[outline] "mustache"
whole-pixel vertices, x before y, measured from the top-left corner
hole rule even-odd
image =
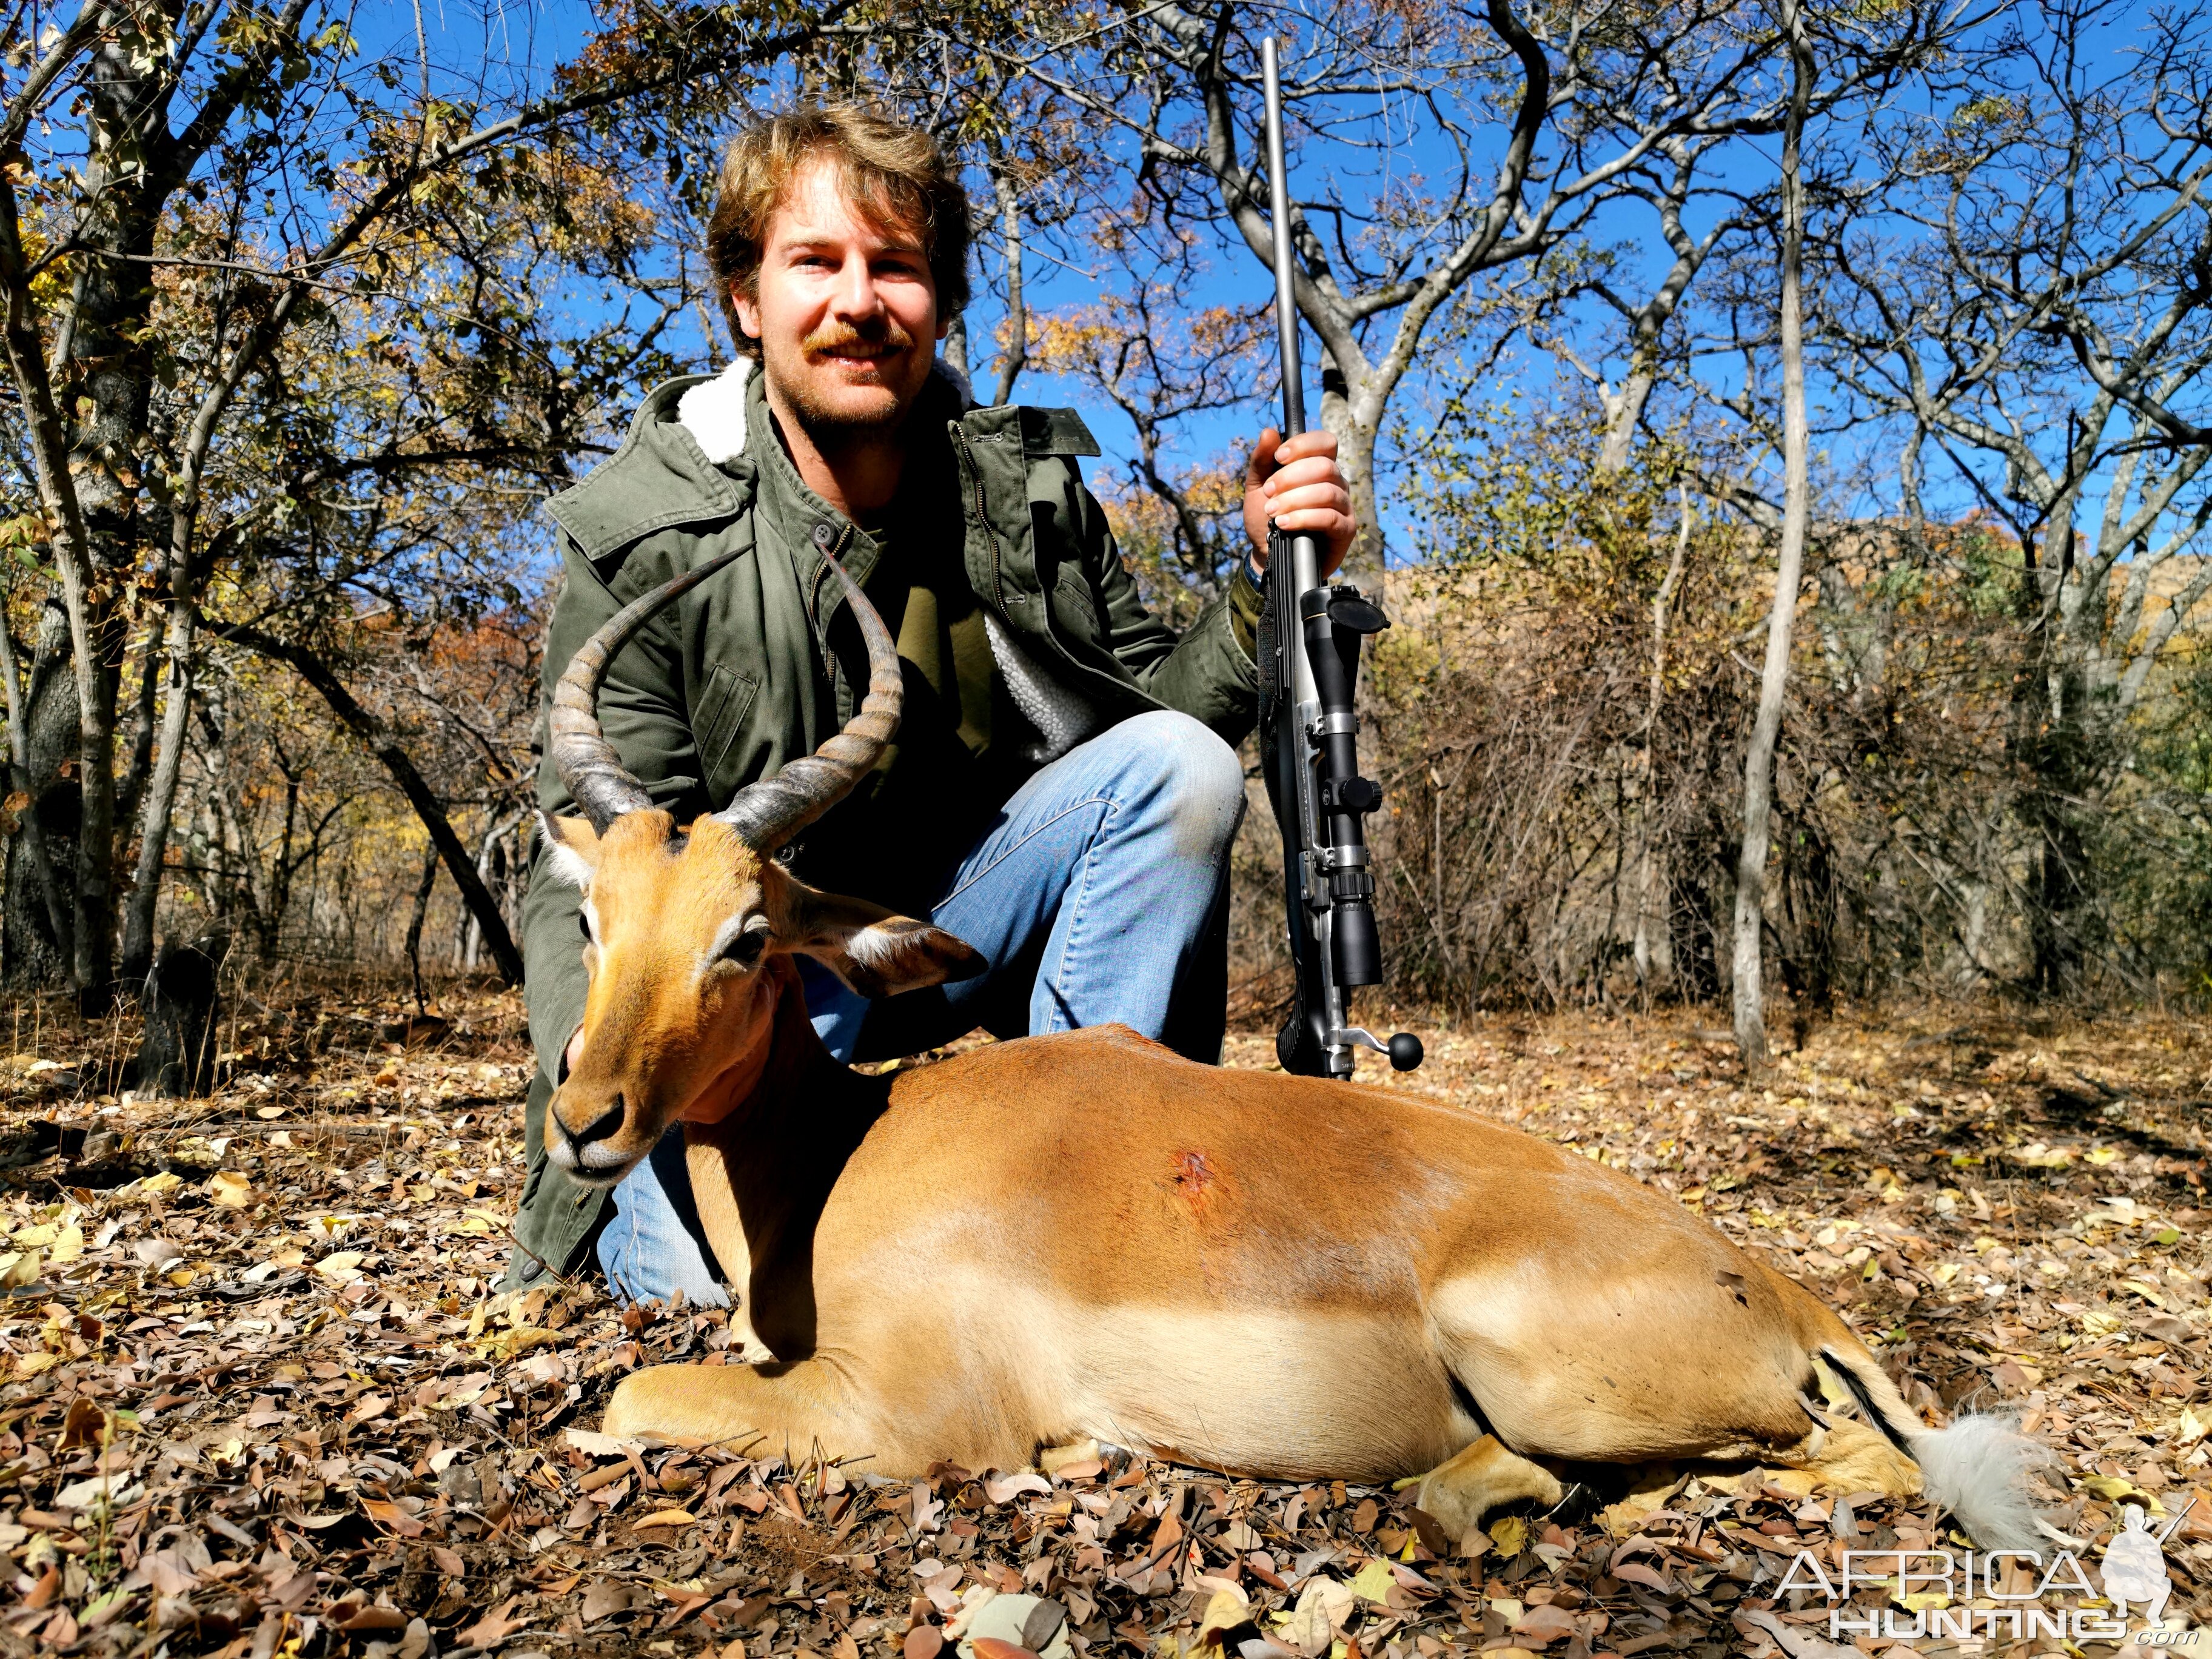
[[[801,352],[807,356],[851,355],[857,346],[866,354],[890,355],[908,349],[915,344],[914,337],[894,319],[885,318],[880,326],[871,330],[857,329],[847,324],[832,324],[810,333],[801,343]]]

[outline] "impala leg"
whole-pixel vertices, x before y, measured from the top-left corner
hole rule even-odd
[[[623,1437],[659,1437],[713,1442],[760,1455],[780,1454],[794,1462],[810,1455],[860,1464],[865,1472],[896,1474],[908,1472],[907,1449],[883,1432],[873,1413],[861,1410],[848,1382],[816,1359],[783,1364],[661,1365],[635,1373],[619,1384],[605,1413],[603,1431]]]
[[[1790,1453],[1772,1460],[1781,1467],[1800,1468],[1814,1475],[1824,1490],[1841,1496],[1860,1492],[1877,1492],[1897,1498],[1917,1496],[1923,1489],[1920,1467],[1875,1429],[1862,1422],[1832,1417],[1826,1429],[1817,1429]]]
[[[1417,1505],[1436,1519],[1449,1536],[1459,1539],[1478,1526],[1488,1510],[1519,1499],[1533,1499],[1546,1508],[1558,1504],[1565,1494],[1565,1488],[1555,1476],[1538,1464],[1508,1449],[1493,1436],[1486,1435],[1423,1477],[1418,1490]]]

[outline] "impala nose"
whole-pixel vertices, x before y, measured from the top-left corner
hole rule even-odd
[[[565,1117],[556,1111],[552,1115],[561,1132],[570,1169],[579,1172],[589,1172],[595,1164],[604,1164],[607,1159],[592,1158],[587,1150],[595,1143],[607,1139],[622,1127],[625,1116],[625,1104],[622,1094],[615,1094],[605,1109],[594,1120],[580,1130],[572,1127]]]

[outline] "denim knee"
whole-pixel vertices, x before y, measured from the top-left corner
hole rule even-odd
[[[1244,773],[1235,750],[1202,722],[1176,711],[1152,711],[1133,718],[1115,729],[1129,748],[1129,770],[1149,774],[1155,804],[1176,822],[1179,841],[1194,857],[1218,858],[1233,838],[1245,807]]]

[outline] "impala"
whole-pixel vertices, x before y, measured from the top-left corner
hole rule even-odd
[[[1085,1437],[1255,1478],[1420,1479],[1417,1503],[1456,1537],[1504,1502],[1558,1506],[1591,1466],[1708,1459],[1807,1470],[1827,1490],[1930,1495],[1987,1548],[2031,1547],[2039,1525],[2024,1487],[2039,1449],[2002,1419],[1974,1416],[1932,1430],[1834,1312],[1674,1203],[1622,1173],[1443,1103],[1390,1091],[1194,1064],[1118,1026],[1012,1041],[884,1078],[833,1062],[809,1026],[793,955],[811,955],[870,996],[939,982],[978,965],[970,948],[930,925],[803,885],[773,855],[873,767],[899,721],[900,669],[884,624],[839,568],[871,656],[870,689],[852,721],[817,751],[686,826],[653,805],[601,734],[595,702],[608,662],[654,611],[736,555],[704,564],[627,607],[576,655],[555,693],[550,756],[582,816],[545,818],[551,872],[583,889],[590,982],[579,1052],[545,1118],[546,1155],[585,1182],[615,1184],[679,1121],[702,1222],[736,1298],[729,1364],[653,1367],[623,1381],[605,1414],[610,1433],[757,1443],[908,1476],[938,1461],[1011,1469]]]

